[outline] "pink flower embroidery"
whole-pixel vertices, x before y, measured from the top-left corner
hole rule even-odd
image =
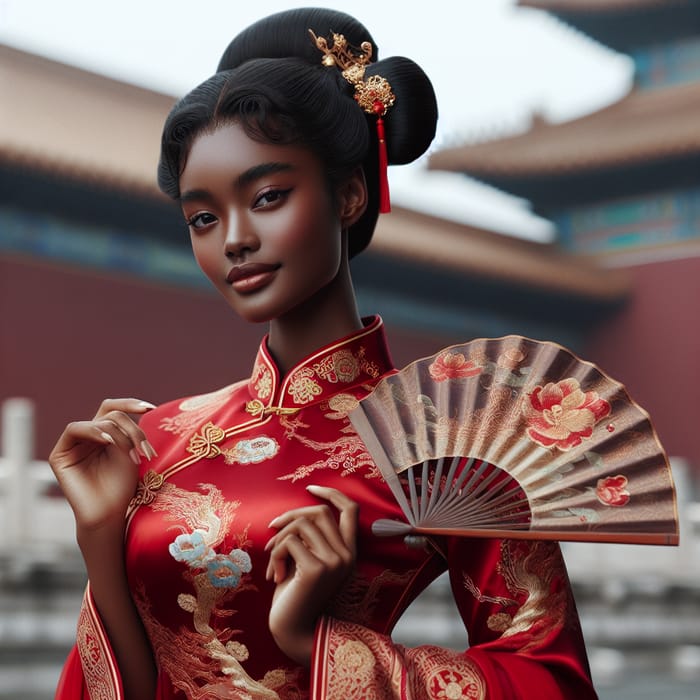
[[[630,494],[626,487],[628,484],[628,479],[623,475],[609,476],[598,480],[596,490],[596,495],[599,501],[605,505],[618,507],[626,505],[630,498]]]
[[[464,356],[462,353],[453,353],[447,352],[440,353],[429,367],[430,376],[437,382],[441,382],[448,379],[469,377],[479,375],[483,370],[483,368]]]
[[[582,443],[582,439],[590,437],[594,426],[599,420],[610,414],[611,408],[607,401],[599,397],[596,391],[584,392],[576,379],[570,378],[554,383],[549,383],[544,386],[537,386],[528,396],[529,400],[524,409],[524,414],[527,424],[527,433],[531,440],[544,447],[557,447],[564,452]]]

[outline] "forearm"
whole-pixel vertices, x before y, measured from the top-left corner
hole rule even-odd
[[[152,651],[138,612],[134,604],[128,585],[124,561],[123,532],[118,528],[108,531],[78,533],[78,540],[86,565],[93,599],[108,637],[118,665],[126,699],[131,700],[151,700],[155,697],[156,671]]]

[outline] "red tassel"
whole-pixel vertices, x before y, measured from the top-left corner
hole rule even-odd
[[[378,151],[379,179],[379,213],[389,213],[391,210],[388,177],[388,160],[385,137],[384,122],[381,116],[378,116],[377,121]]]

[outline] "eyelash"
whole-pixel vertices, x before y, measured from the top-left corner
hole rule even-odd
[[[207,212],[201,212],[203,213],[198,213],[186,219],[187,226],[196,229],[202,228],[207,225],[213,222],[216,218],[215,216]],[[197,222],[205,217],[209,217],[211,220],[204,222],[202,226],[197,226]]]
[[[253,208],[261,208],[257,206],[261,201],[271,197],[274,197],[260,206],[263,208],[272,205],[284,198],[292,191],[291,187],[286,189],[271,189],[264,192],[256,198]]]

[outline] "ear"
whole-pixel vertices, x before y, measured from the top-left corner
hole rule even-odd
[[[347,179],[337,188],[336,195],[336,200],[338,203],[338,212],[341,220],[342,228],[346,229],[356,223],[365,211],[367,206],[367,187],[364,172],[361,167],[357,167]]]

